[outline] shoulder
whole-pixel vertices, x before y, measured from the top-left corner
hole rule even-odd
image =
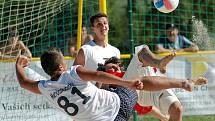
[[[120,54],[120,50],[117,48],[109,44],[108,45],[108,49],[113,52],[117,53],[119,55]]]
[[[47,81],[45,80],[40,80],[38,83],[38,87],[45,87]]]
[[[69,73],[70,76],[73,76],[71,77],[77,80],[81,80],[81,79],[78,74],[79,73],[84,70],[84,67],[81,65],[73,65],[75,66],[71,66],[71,68],[66,72]]]
[[[96,46],[95,42],[92,40],[90,41],[85,44],[81,46],[81,48],[84,52],[88,51],[86,52],[93,51],[93,48],[97,47]]]
[[[76,73],[76,69],[77,71],[79,67],[84,67],[80,65],[73,65],[75,66],[71,66],[69,70],[67,72],[71,73],[72,72]]]
[[[120,57],[120,50],[117,48],[109,44],[108,45],[108,51],[112,53],[113,55],[118,57],[119,59]]]
[[[97,45],[95,43],[93,40],[91,40],[89,41],[83,45],[82,46],[81,48],[91,48]]]
[[[178,35],[179,42],[180,41],[182,41],[191,42],[189,39],[182,35]]]
[[[44,94],[46,89],[48,89],[49,88],[49,84],[46,83],[50,81],[51,80],[40,80],[38,83],[38,89],[42,95],[43,94]]]
[[[90,41],[94,39],[94,37],[90,34],[88,34],[87,37],[88,40]]]
[[[109,44],[108,45],[107,47],[116,51],[119,51],[119,49],[114,46],[113,46]]]
[[[182,35],[178,35],[178,37],[181,41],[182,40],[185,38],[186,38],[186,37]]]
[[[93,46],[89,44],[84,44],[86,45],[81,46],[81,50],[85,53],[87,52],[87,53],[91,51],[93,51],[94,46]]]

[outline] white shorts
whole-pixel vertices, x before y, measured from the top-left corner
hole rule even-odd
[[[172,104],[176,102],[180,103],[179,99],[177,97],[171,89],[165,89],[164,91],[163,89],[163,94],[161,94],[159,101],[159,107],[160,111],[164,114],[168,114],[171,103]]]
[[[174,104],[172,103],[176,102],[180,103],[179,99],[177,97],[171,89],[164,89],[166,90],[158,91],[152,91],[154,92],[146,91],[138,91],[138,101],[137,101],[140,105],[145,106],[155,106],[160,109],[160,111],[164,114],[168,114],[169,109],[171,104]]]
[[[140,90],[142,91],[138,91],[138,100],[137,102],[142,106],[154,106],[158,107],[159,105],[159,97],[162,93],[162,91],[144,91]]]

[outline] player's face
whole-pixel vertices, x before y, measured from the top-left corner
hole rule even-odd
[[[111,70],[115,72],[117,71],[121,72],[121,64],[119,63],[116,64],[110,63],[106,65],[107,70]]]
[[[100,17],[102,18],[97,18],[94,22],[92,27],[92,31],[95,32],[96,35],[98,36],[102,36],[103,34],[103,36],[108,34],[109,29],[109,25],[108,20],[106,17]]]
[[[176,41],[178,34],[178,30],[176,29],[172,30],[167,30],[167,37],[169,41],[174,42]]]

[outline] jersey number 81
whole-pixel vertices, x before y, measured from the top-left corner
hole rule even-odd
[[[63,108],[66,113],[71,116],[74,116],[78,113],[79,109],[77,105],[73,103],[70,103],[68,99],[66,98],[68,97],[62,96],[58,98],[57,102],[59,106],[59,107]],[[82,98],[83,100],[82,104],[85,104],[89,101],[90,97],[91,96],[86,96],[79,91],[76,87],[72,87],[71,95],[72,93],[73,95],[76,94]],[[74,110],[72,113],[68,111],[68,108],[73,108]]]

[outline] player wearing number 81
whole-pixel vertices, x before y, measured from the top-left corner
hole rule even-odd
[[[126,116],[127,112],[122,112],[123,108],[133,108],[132,105],[121,107],[122,97],[131,96],[125,94],[129,88],[124,93],[121,89],[117,92],[113,92],[104,90],[98,88],[89,81],[94,80],[106,84],[112,84],[120,86],[119,89],[127,87],[133,89],[153,91],[169,88],[179,88],[190,89],[190,87],[186,80],[182,80],[172,81],[174,79],[168,79],[164,77],[142,77],[141,79],[137,79],[125,80],[107,73],[99,71],[93,71],[87,70],[82,66],[78,65],[74,66],[67,70],[67,67],[64,61],[62,53],[56,48],[53,48],[48,51],[43,53],[41,57],[41,64],[44,71],[51,76],[51,79],[47,80],[34,81],[26,77],[24,71],[24,67],[28,66],[28,61],[27,57],[19,57],[16,62],[16,73],[20,86],[28,90],[37,94],[41,94],[47,97],[49,102],[55,107],[68,115],[73,119],[77,121],[127,121],[131,115],[127,115]],[[132,99],[135,101],[138,99]]]
[[[134,89],[138,89],[137,87],[143,84],[138,80],[125,81],[122,79],[106,73],[104,72],[89,71],[80,65],[72,66],[68,71],[62,54],[58,49],[54,48],[48,51],[43,53],[41,57],[41,64],[44,70],[47,74],[51,76],[51,79],[47,80],[34,81],[27,78],[24,73],[24,67],[28,65],[28,61],[26,58],[20,57],[17,60],[16,65],[16,69],[18,80],[21,86],[22,87],[32,92],[39,94],[45,95],[48,100],[52,105],[70,116],[76,121],[114,121],[120,109],[120,100],[119,96],[115,93],[98,88],[89,81],[94,80],[99,81],[103,83],[121,85]]]

